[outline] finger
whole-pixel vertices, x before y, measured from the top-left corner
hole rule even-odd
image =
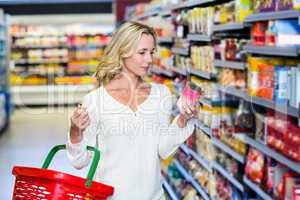
[[[192,111],[189,106],[186,102],[183,102],[183,108],[184,112],[186,112],[188,114],[192,114]]]
[[[90,124],[90,120],[88,120],[86,121],[82,123],[81,122],[80,128],[81,130],[85,130]]]
[[[84,115],[83,117],[82,115],[81,121],[85,121],[89,119],[89,115]]]

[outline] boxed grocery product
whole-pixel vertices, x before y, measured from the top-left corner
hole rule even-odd
[[[253,27],[251,31],[252,42],[254,45],[263,46],[265,45],[266,39],[266,31],[268,27],[268,22],[256,22]]]
[[[300,26],[298,22],[298,19],[291,19],[287,20],[276,20],[274,25],[275,27],[274,28],[276,31],[276,45],[279,46],[300,46]]]
[[[295,9],[299,9],[300,7],[300,0],[293,0],[293,8]]]
[[[245,18],[246,17],[252,13],[252,1],[250,0],[236,0],[235,3],[235,16],[236,22],[243,22]]]
[[[289,68],[287,67],[280,66],[276,66],[275,69],[274,91],[273,100],[278,103],[283,103],[287,102],[288,96],[288,74]]]
[[[275,79],[274,81],[275,75],[275,67],[272,65],[268,65],[259,65],[258,67],[259,73],[258,77],[259,83],[258,96],[266,99],[271,100],[273,99],[274,91],[274,87]]]
[[[252,0],[253,2],[254,10],[257,12],[271,12],[276,10],[276,1],[278,0]]]
[[[263,180],[264,172],[265,159],[263,154],[257,150],[252,148],[251,148],[248,153],[248,155],[245,170],[246,175],[254,182],[258,184],[261,184]]]
[[[299,194],[297,194],[297,190],[299,189],[300,185],[300,175],[293,172],[288,172],[284,174],[283,179],[283,194],[281,198],[283,200],[287,200],[285,199],[292,200],[298,200],[294,198],[299,198]]]
[[[294,5],[293,4],[293,0],[277,0],[276,4],[276,8],[278,11],[283,10],[289,10],[293,9]]]

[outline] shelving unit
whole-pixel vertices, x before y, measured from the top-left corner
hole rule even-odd
[[[168,43],[172,47],[171,52],[175,55],[182,55],[175,58],[178,59],[188,59],[193,58],[191,54],[192,46],[200,47],[202,46],[213,46],[216,39],[241,37],[250,38],[250,29],[255,22],[283,19],[298,19],[300,23],[300,10],[290,10],[288,11],[267,12],[256,14],[252,14],[245,18],[244,23],[215,24],[212,28],[212,35],[205,35],[192,32],[186,34],[186,30],[184,28],[184,41],[178,40],[176,44],[171,43],[171,38],[164,39],[164,38],[158,40],[159,43]],[[204,80],[205,84],[210,83],[216,86],[222,94],[234,96],[238,100],[230,102],[215,101],[205,98],[200,98],[199,103],[211,107],[221,106],[236,107],[236,103],[239,99],[244,100],[260,108],[267,108],[293,117],[298,118],[300,126],[300,110],[285,103],[279,103],[259,97],[249,95],[246,88],[237,88],[230,86],[223,86],[216,81],[217,74],[208,73],[192,68],[188,68],[184,70],[180,68],[173,67],[169,68],[174,72],[173,78],[177,76],[187,76],[188,79],[192,75]],[[273,198],[254,183],[241,171],[244,177],[240,181],[224,169],[226,168],[215,162],[209,162],[202,156],[185,145],[180,146],[187,156],[191,157],[195,160],[204,168],[210,172],[217,172],[223,177],[230,182],[233,187],[237,188],[242,196],[254,192],[263,199],[269,200]],[[249,45],[243,45],[240,54],[252,54],[259,57],[261,56],[284,57],[296,59],[300,56],[300,48],[296,47],[260,46],[256,46],[246,43]],[[260,151],[265,155],[285,165],[290,169],[300,174],[300,163],[292,160],[282,154],[255,140],[247,136],[238,135],[237,139],[244,141],[247,145]],[[231,147],[215,137],[212,132],[216,131],[204,125],[200,120],[196,120],[195,126],[203,132],[210,138],[213,145],[239,162],[239,165],[245,167],[247,157],[235,152]],[[196,7],[205,7],[217,5],[230,1],[222,0],[218,1],[214,0],[187,0],[172,7],[164,10],[172,12],[172,17],[176,18],[176,14],[190,9]],[[247,63],[246,57],[241,56],[241,61],[228,61],[215,59],[213,65],[221,71],[225,69],[240,70],[239,73],[247,73],[248,67],[251,67]],[[203,196],[206,192],[202,189],[197,189],[199,184],[193,183],[193,179],[177,160],[174,163],[181,173],[197,190]],[[190,41],[190,47],[186,48],[175,48],[181,46],[187,46],[186,40]],[[240,35],[237,31],[241,31]]]
[[[4,14],[2,9],[0,9],[1,13],[0,18],[0,28],[1,32],[2,32],[0,41],[1,49],[2,49],[0,53],[0,134],[2,133],[6,130],[10,123],[11,105],[10,93],[9,74],[8,75],[9,69],[9,60],[8,62],[10,52],[9,49],[9,40],[8,38],[9,36],[7,20],[8,16]]]
[[[173,43],[173,38],[171,37],[159,37],[157,42],[161,44],[164,43]]]
[[[163,178],[163,187],[167,192],[171,199],[172,200],[179,200],[179,199],[174,191],[165,178]]]
[[[275,47],[259,46],[249,45],[245,45],[244,47],[243,45],[243,50],[247,52],[247,53],[258,54],[274,56],[283,56],[292,57],[296,57],[300,54],[298,54],[298,49],[295,47]]]
[[[246,191],[245,190],[243,184],[241,183],[234,177],[221,166],[221,165],[214,161],[213,163],[212,161],[212,165],[215,170],[216,170],[232,184],[238,189],[242,192]]]
[[[183,177],[189,182],[193,185],[196,190],[204,199],[205,200],[210,200],[209,196],[207,194],[200,184],[196,182],[192,176],[188,173],[180,163],[179,161],[175,160],[173,162],[176,167]]]
[[[187,38],[190,42],[191,41],[208,42],[211,42],[212,41],[212,37],[207,35],[199,34],[191,34],[193,33],[189,34],[188,33]]]
[[[247,27],[245,24],[241,23],[230,23],[228,24],[214,25],[213,27],[213,31],[216,32],[224,31],[228,31],[241,30]]]
[[[244,134],[242,135],[236,137],[238,137],[245,142],[256,149],[260,151],[266,155],[285,165],[294,171],[298,173],[300,173],[300,163],[292,160],[279,153],[272,149],[257,141]]]
[[[259,195],[262,199],[267,200],[272,200],[274,199],[265,192],[258,186],[245,176],[243,178],[244,183]]]
[[[173,53],[176,54],[183,55],[184,56],[188,56],[189,54],[189,49],[179,48],[177,48],[173,47],[172,50]]]
[[[201,78],[208,79],[208,80],[215,79],[216,77],[216,75],[211,73],[199,71],[199,70],[191,68],[190,70],[190,74],[197,76]]]
[[[243,62],[228,61],[218,60],[214,60],[214,65],[215,67],[224,68],[228,68],[232,69],[243,70],[247,69],[247,64]]]
[[[222,142],[218,139],[214,137],[211,138],[213,144],[220,149],[228,154],[233,158],[243,164],[245,163],[245,157],[241,155],[233,150],[228,146]]]
[[[153,66],[150,70],[151,72],[157,74],[166,76],[172,78],[174,77],[174,73],[170,71],[164,70],[154,67]]]

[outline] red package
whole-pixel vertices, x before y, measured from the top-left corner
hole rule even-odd
[[[246,171],[246,175],[254,182],[260,184],[262,183],[264,171],[264,155],[260,152],[255,149],[251,148],[249,151],[245,171]]]
[[[284,174],[283,179],[283,192],[281,197],[280,195],[280,199],[283,200],[288,199],[292,199],[293,192],[293,188],[296,187],[296,188],[300,186],[299,184],[300,182],[300,175],[293,172],[288,172]]]
[[[274,90],[275,76],[275,67],[272,65],[260,65],[258,66],[259,74],[259,83],[258,96],[266,99],[271,100],[273,99]]]
[[[265,45],[266,37],[266,32],[268,25],[268,23],[266,22],[256,22],[252,29],[252,34],[253,44],[259,46],[263,46]]]

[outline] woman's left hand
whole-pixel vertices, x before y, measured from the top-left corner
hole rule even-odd
[[[178,124],[181,128],[185,127],[188,120],[194,117],[196,117],[197,113],[196,105],[192,105],[184,96],[181,96],[177,102],[177,105],[179,109],[180,113],[180,115],[178,119]]]

